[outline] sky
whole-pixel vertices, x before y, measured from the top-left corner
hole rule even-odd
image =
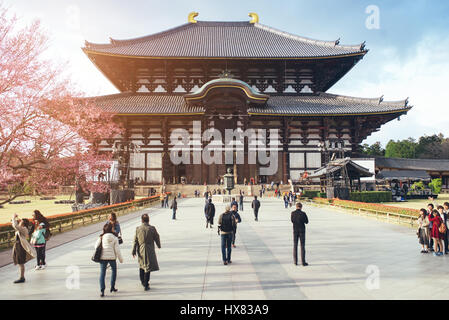
[[[365,41],[369,52],[350,72],[327,92],[331,93],[370,98],[384,96],[384,100],[401,100],[408,97],[413,108],[408,114],[381,127],[380,131],[367,138],[364,143],[372,143],[379,141],[385,146],[388,141],[441,133],[449,138],[449,0],[398,0],[392,1],[338,0],[287,0],[283,1],[261,0],[256,1],[178,0],[155,1],[151,0],[131,0],[127,1],[109,0],[42,0],[38,1],[22,0],[3,0],[4,4],[19,17],[21,23],[26,24],[38,18],[51,39],[47,55],[59,62],[67,63],[72,80],[89,96],[117,93],[117,89],[102,75],[81,50],[85,40],[98,43],[108,43],[110,38],[125,39],[148,35],[186,23],[188,13],[193,11],[200,12],[196,20],[213,21],[249,21],[248,12],[258,12],[260,23],[291,33],[320,40],[335,40],[340,38],[340,44],[358,44]]]

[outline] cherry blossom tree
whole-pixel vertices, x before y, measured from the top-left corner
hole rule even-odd
[[[96,147],[101,140],[119,135],[121,131],[121,126],[113,121],[113,115],[102,111],[95,106],[95,101],[84,98],[82,93],[76,90],[65,74],[65,65],[58,65],[45,56],[49,39],[42,30],[38,20],[25,27],[18,27],[18,18],[0,4],[0,189],[7,192],[9,196],[3,203],[11,201],[18,196],[43,193],[62,184],[73,184],[78,180],[92,191],[104,191],[107,186],[88,178],[108,168],[112,155],[100,153]]]

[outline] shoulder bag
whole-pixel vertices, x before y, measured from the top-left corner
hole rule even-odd
[[[93,256],[92,257],[92,261],[99,263],[101,261],[102,247],[102,236],[100,236],[100,244],[95,250],[95,252]]]

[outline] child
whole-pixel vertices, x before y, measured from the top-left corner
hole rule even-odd
[[[46,268],[45,257],[45,247],[46,243],[45,236],[46,231],[44,223],[40,223],[40,224],[36,226],[35,230],[32,235],[31,239],[31,243],[34,247],[36,251],[37,255],[37,265],[34,270],[41,270]]]

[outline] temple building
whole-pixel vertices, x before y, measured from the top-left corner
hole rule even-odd
[[[114,85],[121,93],[91,98],[103,109],[115,113],[117,120],[125,124],[125,136],[107,139],[101,143],[102,150],[123,152],[120,160],[123,176],[150,184],[179,183],[183,179],[186,183],[213,184],[226,172],[227,164],[191,163],[174,165],[168,155],[173,146],[169,137],[174,130],[182,128],[192,132],[194,123],[200,123],[202,132],[212,127],[222,132],[226,129],[279,129],[278,169],[270,176],[261,174],[262,163],[249,164],[246,160],[249,146],[245,145],[245,163],[234,163],[233,170],[238,184],[252,178],[259,182],[298,181],[304,172],[310,172],[324,166],[326,159],[318,143],[328,141],[342,141],[346,157],[357,151],[361,142],[384,124],[405,114],[411,109],[407,100],[391,102],[378,98],[368,99],[331,94],[326,92],[355,66],[368,52],[364,43],[356,45],[343,45],[338,41],[322,41],[309,39],[275,29],[259,23],[258,15],[251,13],[251,21],[235,22],[196,21],[197,13],[191,13],[186,24],[148,36],[126,40],[111,39],[107,44],[86,43],[83,51],[94,64]]]

